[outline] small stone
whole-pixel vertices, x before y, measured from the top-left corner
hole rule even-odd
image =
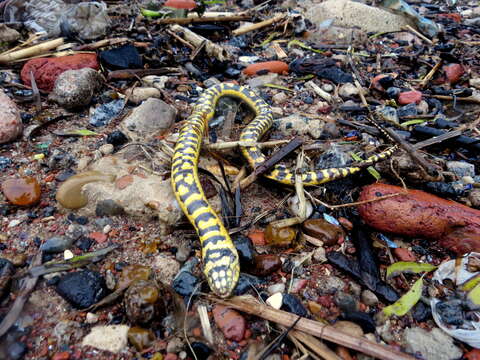
[[[424,115],[429,113],[429,107],[428,103],[424,100],[423,100],[416,106],[417,108],[418,113]]]
[[[102,79],[100,75],[96,70],[89,68],[84,68],[77,70],[68,70],[59,75],[55,82],[53,90],[49,97],[50,100],[54,101],[64,108],[67,109],[76,109],[84,107],[90,104],[92,98],[95,93],[100,87],[102,83]]]
[[[14,140],[22,134],[23,124],[21,118],[20,112],[15,102],[11,100],[9,96],[7,96],[3,90],[4,89],[0,89],[0,106],[2,110],[0,117],[0,144],[8,143]]]
[[[89,237],[90,238],[94,240],[98,243],[104,243],[107,239],[108,238],[107,235],[102,232],[93,232],[88,235]]]
[[[327,246],[331,246],[337,243],[340,239],[344,237],[344,232],[342,228],[336,225],[332,224],[327,221],[323,219],[308,219],[302,224],[302,228],[305,233],[306,234],[320,240]]]
[[[112,144],[108,144],[108,143],[99,147],[99,151],[104,155],[108,155],[114,152],[114,146]]]
[[[472,206],[472,207],[479,208],[480,208],[480,189],[475,189],[471,190],[468,196],[468,200],[471,202]]]
[[[376,306],[378,303],[378,298],[372,291],[368,290],[364,290],[361,295],[361,300],[365,305],[370,306]]]
[[[69,248],[72,244],[73,243],[73,239],[68,237],[62,236],[56,236],[58,237],[53,237],[48,239],[40,246],[40,250],[41,250],[46,253],[58,253],[63,251]]]
[[[252,243],[256,246],[262,246],[266,245],[265,237],[264,235],[264,231],[257,229],[255,229],[251,231],[248,236],[252,241]]]
[[[297,231],[293,227],[288,227],[280,228],[272,226],[272,224],[268,224],[265,230],[265,239],[266,243],[270,245],[281,246],[290,246],[295,239]]]
[[[207,88],[211,87],[212,86],[220,84],[220,82],[217,78],[213,77],[211,77],[203,81],[203,85]]]
[[[234,295],[236,295],[236,296],[245,294],[248,291],[252,289],[252,287],[256,288],[260,285],[264,283],[262,280],[255,276],[244,273],[240,273],[240,276],[236,287],[234,291]]]
[[[362,329],[361,326],[349,321],[337,321],[333,326],[333,327],[350,335],[356,337],[361,337],[365,334],[364,333]]]
[[[155,336],[152,331],[136,326],[132,327],[128,330],[128,339],[130,343],[135,347],[137,351],[141,351],[146,348],[150,347],[154,340],[155,340]]]
[[[163,283],[170,286],[173,280],[179,271],[180,269],[180,264],[177,260],[165,255],[166,254],[161,254],[154,257],[154,260],[151,265],[156,274],[156,277]]]
[[[263,277],[267,276],[273,273],[281,268],[282,263],[280,259],[277,255],[271,254],[263,254],[255,257],[254,262],[254,266],[252,270],[253,274]]]
[[[166,349],[167,353],[177,353],[184,349],[184,342],[179,337],[175,337],[168,341]]]
[[[439,328],[435,328],[430,331],[428,331],[418,327],[404,329],[403,340],[407,351],[413,354],[419,353],[425,360],[450,360],[459,359],[462,355],[461,349],[454,344],[453,339]]]
[[[300,202],[297,195],[292,196],[294,197],[289,198],[288,203],[290,209],[295,216],[300,216]],[[305,218],[309,218],[312,214],[313,212],[313,208],[312,203],[308,200],[305,201],[306,207]]]
[[[75,307],[81,309],[87,308],[100,300],[107,295],[107,290],[104,279],[100,274],[100,273],[88,270],[78,271],[66,274],[60,280],[56,287],[56,290],[61,296]]]
[[[419,104],[422,99],[422,93],[419,91],[409,91],[405,92],[401,92],[398,98],[398,103],[401,105],[405,105],[413,103],[418,104]]]
[[[342,290],[345,288],[345,283],[341,278],[334,276],[320,276],[317,281],[316,288],[320,295],[330,295]]]
[[[392,107],[388,106],[382,106],[376,108],[375,111],[382,119],[390,123],[394,123],[398,124],[399,122],[398,114],[396,109]]]
[[[159,290],[155,283],[151,281],[139,280],[131,284],[125,293],[124,301],[125,307],[125,312],[129,320],[134,324],[138,323],[145,324],[149,323],[154,317],[157,311],[159,310],[156,305],[159,298]]]
[[[414,116],[418,114],[418,111],[415,103],[411,103],[413,104],[410,104],[397,108],[397,113],[399,117],[401,117]]]
[[[281,293],[285,292],[286,285],[283,283],[278,283],[268,286],[267,291],[267,292],[272,295],[276,293]]]
[[[69,250],[65,250],[63,255],[63,259],[66,260],[72,259],[74,256],[74,254]]]
[[[39,184],[35,178],[31,177],[25,177],[21,178],[8,179],[2,182],[1,189],[3,193],[9,202],[15,205],[22,206],[30,206],[36,204],[40,199],[41,193],[41,189]]]
[[[190,258],[191,249],[190,245],[189,245],[185,243],[181,243],[178,247],[177,251],[175,254],[175,259],[182,263],[188,260],[189,256]]]
[[[342,85],[341,85],[339,89],[339,95],[343,98],[348,98],[359,94],[359,91],[355,85],[351,83],[346,83]]]
[[[446,164],[447,169],[452,172],[456,174],[459,178],[461,178],[465,176],[469,176],[473,178],[475,175],[475,165],[464,161],[448,161]]]
[[[299,316],[306,317],[308,314],[308,312],[300,300],[295,296],[291,294],[283,294],[283,303],[281,309],[289,312]]]
[[[465,71],[462,65],[458,64],[451,64],[443,67],[447,80],[450,84],[454,84],[458,82],[464,73]]]
[[[85,322],[89,324],[93,324],[99,321],[99,315],[89,312],[87,312],[85,320]]]
[[[194,341],[196,342],[191,343],[191,347],[196,356],[197,359],[207,359],[213,352],[213,350],[205,344],[201,342],[197,341]],[[191,350],[189,346],[188,349],[189,355],[191,358],[195,358],[191,352]]]
[[[108,234],[111,230],[112,228],[110,224],[106,224],[108,225],[105,225],[103,229],[102,228],[102,232],[105,234]]]
[[[51,360],[69,360],[70,358],[70,353],[66,351],[62,352],[56,353],[52,356]]]
[[[200,281],[197,277],[190,272],[186,271],[182,271],[174,278],[172,285],[173,289],[180,295],[184,297],[188,297],[192,295],[197,286]]]
[[[253,263],[254,255],[255,255],[253,246],[252,242],[249,238],[242,235],[240,235],[233,238],[233,242],[237,250],[240,260],[241,263],[247,265],[247,266],[252,264]]]
[[[389,80],[393,80],[391,76],[386,74],[379,74],[372,79],[371,83],[371,87],[381,92],[383,92],[390,87],[391,87],[393,81]]]
[[[121,146],[122,145],[128,142],[128,138],[126,137],[124,133],[118,130],[115,130],[107,136],[106,142],[109,144],[111,144],[115,147]]]
[[[281,104],[285,103],[288,99],[288,96],[283,92],[279,92],[272,97],[272,101],[276,104]]]
[[[469,81],[469,85],[472,87],[477,88],[475,89],[480,89],[480,78],[471,78]]]
[[[88,335],[84,337],[82,342],[82,346],[91,346],[98,349],[112,352],[113,353],[118,353],[127,347],[128,341],[128,336],[129,326],[125,325],[112,325],[108,326],[97,326],[91,329],[91,331]]]
[[[334,90],[334,86],[332,84],[328,83],[324,83],[321,88],[323,88],[321,89],[327,92],[332,92]]]
[[[342,311],[347,312],[351,312],[358,311],[359,309],[359,305],[356,299],[351,295],[343,291],[338,291],[334,296],[334,300],[336,304]]]
[[[263,86],[266,84],[278,84],[279,80],[279,77],[277,73],[269,73],[269,74],[253,77],[255,78],[249,79],[247,81],[247,85],[251,88],[258,88]]]
[[[19,360],[23,359],[28,350],[28,349],[27,345],[22,342],[18,342],[16,341],[9,344],[8,345],[5,350],[7,355],[7,359],[12,360]]]
[[[323,263],[327,261],[326,255],[326,252],[324,248],[323,247],[319,247],[315,249],[313,253],[313,259],[316,261],[314,262]]]
[[[278,310],[282,307],[283,301],[283,292],[277,292],[275,293],[265,300],[266,304]]]
[[[134,282],[143,280],[144,281],[149,280],[152,275],[152,271],[150,267],[136,264],[131,264],[133,265],[128,265],[123,267],[118,280],[117,289],[123,288],[127,287]]]
[[[0,24],[0,42],[3,43],[9,43],[14,42],[21,38],[21,34],[16,30],[9,27],[4,24]]]
[[[414,253],[409,250],[405,248],[399,248],[401,247],[393,249],[394,256],[395,255],[400,261],[415,262],[417,261],[415,256]]]
[[[221,305],[216,305],[213,310],[213,314],[215,322],[218,327],[222,332],[227,340],[230,340],[240,342],[244,337],[245,332],[246,328],[246,323],[245,319],[241,314],[236,311]]]

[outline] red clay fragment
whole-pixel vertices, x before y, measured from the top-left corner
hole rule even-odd
[[[194,0],[167,0],[164,6],[173,8],[178,9],[186,9],[191,10],[195,8],[196,6],[196,4]]]
[[[21,71],[21,78],[24,84],[31,86],[30,75],[32,71],[38,88],[49,92],[53,90],[55,81],[60,74],[68,70],[76,70],[88,67],[97,70],[99,69],[99,65],[96,54],[75,54],[77,55],[66,56],[55,58],[40,58],[29,60],[23,67]]]
[[[406,194],[359,205],[358,209],[361,216],[367,224],[381,231],[393,233],[406,236],[427,238],[438,241],[441,246],[453,251],[460,255],[472,251],[480,251],[480,211],[455,202],[451,201],[417,190],[408,190]],[[360,195],[359,201],[372,200],[385,195],[405,192],[404,188],[380,183],[364,187]]]
[[[451,64],[443,67],[448,81],[452,84],[456,83],[458,82],[465,71],[462,65],[458,64]]]
[[[284,73],[288,73],[289,68],[287,63],[280,61],[266,61],[268,62],[263,62],[252,64],[246,67],[243,71],[244,74],[249,75],[255,75],[261,72]]]
[[[411,103],[415,103],[418,104],[421,102],[422,98],[422,93],[419,91],[409,91],[405,92],[401,92],[398,98],[398,103],[401,105],[406,105]]]

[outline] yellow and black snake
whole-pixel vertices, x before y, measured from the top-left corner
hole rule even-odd
[[[222,297],[228,297],[236,286],[240,272],[238,255],[227,231],[219,218],[207,201],[199,180],[197,168],[202,139],[209,121],[214,115],[217,102],[221,96],[229,96],[237,98],[245,102],[254,112],[256,116],[243,130],[240,137],[241,143],[256,143],[272,125],[273,118],[270,106],[260,97],[251,90],[245,87],[227,83],[223,83],[209,88],[203,92],[181,130],[176,144],[172,161],[171,176],[173,190],[183,211],[196,230],[201,242],[204,271],[210,287],[214,293]],[[348,176],[361,170],[361,167],[345,167],[306,172],[302,176],[303,184],[308,185],[317,185]],[[295,177],[293,171],[281,165],[277,165],[264,176],[281,183],[293,185]],[[257,146],[242,146],[242,152],[253,169],[266,159]],[[395,147],[376,155],[372,156],[362,162],[362,166],[384,159],[393,153]]]

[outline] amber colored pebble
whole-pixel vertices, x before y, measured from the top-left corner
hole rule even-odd
[[[140,327],[134,326],[136,327],[131,327],[128,331],[128,339],[131,344],[138,350],[136,351],[141,351],[151,345],[155,339],[155,337],[152,331]]]
[[[265,239],[266,243],[270,245],[283,246],[288,246],[295,240],[297,232],[294,228],[290,227],[286,227],[280,228],[272,226],[272,224],[268,224],[265,230]]]
[[[264,254],[254,257],[254,264],[253,273],[258,276],[267,276],[273,273],[281,268],[282,263],[280,259],[277,255],[269,254]]]
[[[330,246],[336,244],[344,235],[342,228],[336,225],[332,224],[327,221],[323,219],[309,219],[304,222],[302,226],[304,232],[308,235],[318,239],[322,241],[325,245]]]
[[[246,67],[243,71],[244,74],[249,75],[255,75],[261,72],[283,73],[287,73],[289,69],[288,64],[282,61],[266,61],[268,62],[263,62],[252,64]]]
[[[123,288],[127,286],[134,281],[144,280],[148,280],[150,277],[152,272],[150,268],[146,266],[135,264],[129,265],[123,268],[118,281],[117,288]]]
[[[33,205],[39,201],[41,193],[41,189],[39,184],[35,178],[29,177],[19,178],[9,179],[5,180],[1,185],[2,192],[10,203],[21,206],[28,206]]]
[[[264,235],[264,231],[257,229],[255,229],[248,234],[248,236],[251,240],[253,244],[257,246],[261,246],[266,245],[265,237]]]

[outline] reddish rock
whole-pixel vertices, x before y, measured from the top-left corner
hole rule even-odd
[[[244,336],[246,328],[246,322],[244,318],[241,314],[234,310],[221,305],[216,305],[213,310],[213,314],[215,322],[217,326],[222,332],[227,340],[230,340],[238,342],[242,340]]]
[[[21,134],[23,129],[23,125],[21,119],[20,112],[15,102],[11,100],[9,96],[6,95],[2,89],[0,89],[0,107],[2,110],[0,114],[0,144],[6,143],[14,140]]]
[[[270,72],[275,73],[288,73],[289,68],[287,63],[280,61],[266,61],[268,62],[263,62],[252,64],[246,67],[243,71],[244,74],[249,75],[255,75],[261,72],[261,73],[265,72],[266,73]]]
[[[464,358],[468,360],[480,360],[480,349],[474,349],[464,355]]]
[[[21,71],[21,79],[26,85],[31,86],[30,75],[32,71],[38,88],[49,92],[53,90],[55,81],[60,74],[68,70],[76,70],[89,67],[98,71],[99,65],[96,54],[78,54],[74,55],[55,58],[40,58],[29,60],[23,67]]]
[[[51,359],[54,360],[69,360],[70,358],[70,354],[67,352],[62,352],[58,353],[55,353]]]
[[[257,229],[255,229],[250,232],[248,236],[251,240],[254,245],[257,246],[261,246],[266,245],[265,234],[264,236],[264,231]]]
[[[363,188],[359,198],[360,202],[370,201],[389,194],[403,194],[381,200],[362,204],[358,206],[359,213],[367,224],[381,231],[393,233],[410,237],[421,237],[439,241],[440,246],[451,250],[460,255],[472,251],[480,251],[480,211],[455,202],[451,201],[417,190],[406,190],[400,187],[378,183]]]
[[[384,78],[388,77],[391,75],[383,74],[379,74],[372,79],[371,83],[371,87],[381,92],[384,92],[386,89],[381,85],[379,81]]]
[[[318,239],[322,241],[325,245],[330,246],[336,244],[340,239],[344,237],[344,233],[342,228],[336,225],[332,224],[327,221],[323,219],[309,219],[302,224],[302,228],[305,233],[310,236]]]
[[[177,9],[186,9],[191,10],[195,8],[197,6],[194,0],[167,0],[165,4],[163,5],[165,6]]]
[[[267,276],[280,269],[282,264],[281,260],[277,255],[271,254],[264,254],[254,257],[254,267],[252,271],[255,275],[263,277]]]
[[[406,105],[412,103],[414,103],[419,104],[422,99],[422,93],[419,91],[409,91],[405,92],[401,92],[398,98],[398,103],[401,105]]]
[[[116,180],[115,185],[116,188],[120,190],[121,190],[127,187],[131,184],[133,183],[133,175],[127,174],[129,175],[125,175]]]
[[[455,22],[460,23],[462,22],[462,18],[460,14],[458,13],[444,13],[436,15],[440,18],[449,19]]]
[[[15,205],[24,206],[28,206],[36,204],[39,201],[41,193],[41,189],[39,184],[35,178],[29,177],[24,177],[22,178],[8,179],[4,181],[1,185],[1,189],[3,193],[9,202]]]
[[[107,239],[107,235],[101,232],[91,232],[88,237],[93,239],[98,243],[102,243],[106,241]]]
[[[393,251],[394,255],[401,261],[412,262],[416,262],[417,260],[414,254],[409,250],[405,248],[395,248]]]
[[[456,83],[458,82],[465,71],[462,65],[458,64],[451,64],[443,67],[448,82],[452,84]]]

